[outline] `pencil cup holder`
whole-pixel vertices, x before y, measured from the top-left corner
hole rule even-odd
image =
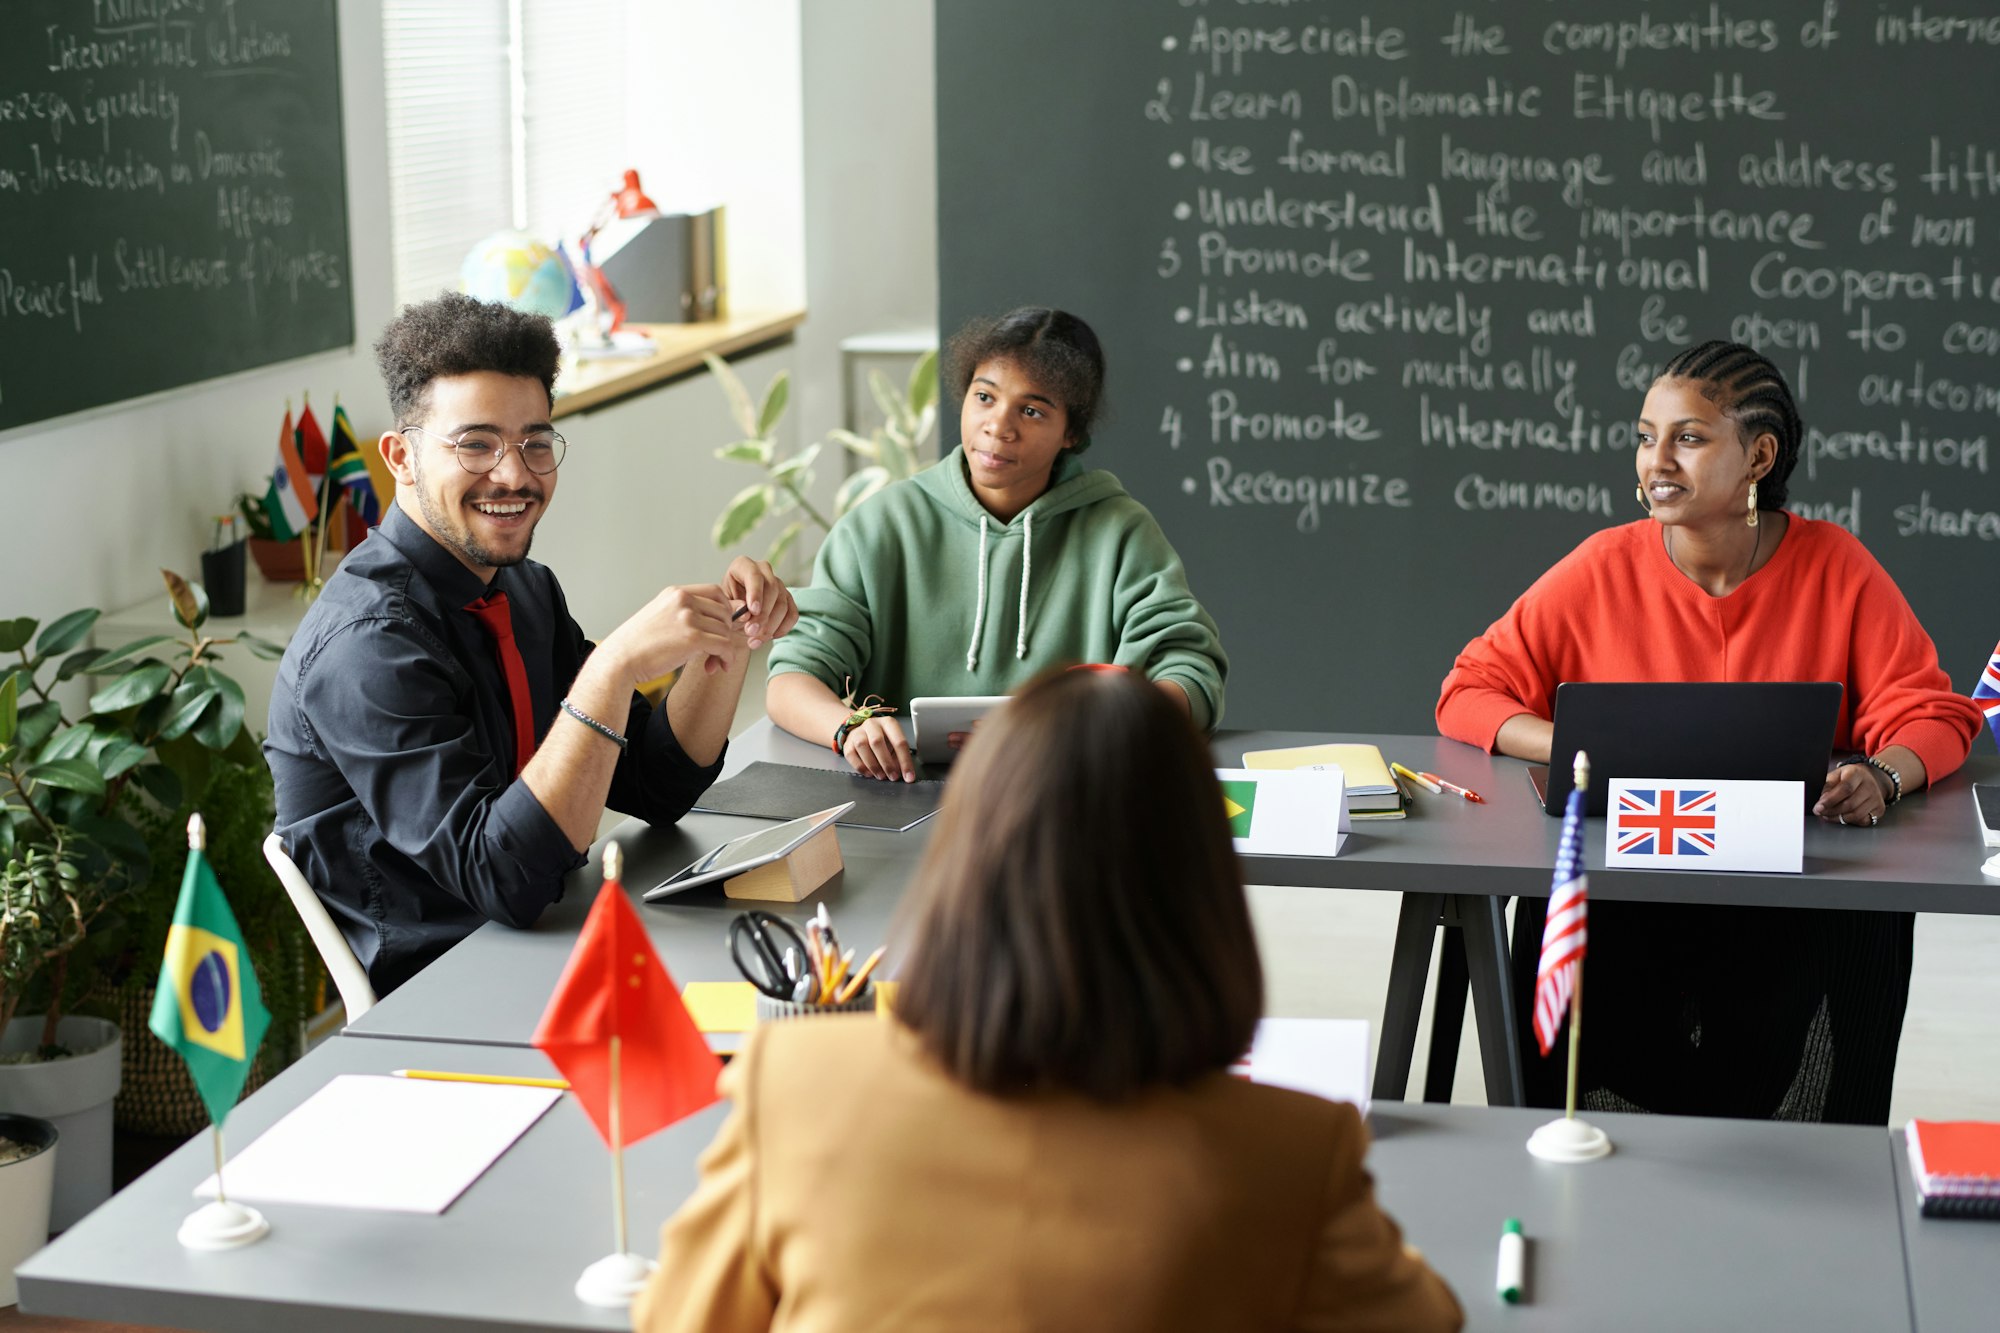
[[[872,982],[852,999],[844,1003],[824,1005],[779,1000],[760,993],[756,999],[756,1017],[760,1023],[794,1020],[834,1014],[870,1012],[876,1008],[876,990]]]

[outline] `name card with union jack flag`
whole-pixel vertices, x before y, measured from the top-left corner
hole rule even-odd
[[[1804,790],[1799,781],[1698,781],[1682,779],[1613,779],[1608,785],[1605,864],[1607,868],[1800,872],[1803,864]]]

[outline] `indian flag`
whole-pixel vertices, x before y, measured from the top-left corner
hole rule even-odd
[[[279,438],[277,459],[263,506],[277,540],[288,541],[301,535],[318,513],[318,500],[297,447],[291,414],[288,407]]]
[[[1239,838],[1249,837],[1251,833],[1258,784],[1254,781],[1224,780],[1220,782],[1223,798],[1224,812],[1228,819],[1232,836]]]

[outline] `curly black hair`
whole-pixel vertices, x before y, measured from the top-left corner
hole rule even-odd
[[[1802,420],[1790,388],[1773,363],[1744,344],[1713,340],[1677,353],[1664,367],[1659,378],[1685,379],[1699,384],[1702,396],[1717,404],[1733,420],[1746,447],[1762,433],[1772,433],[1778,444],[1771,469],[1757,484],[1757,506],[1763,510],[1780,510],[1787,502],[1788,480],[1798,461],[1803,433]]]
[[[488,371],[540,380],[553,406],[553,388],[558,371],[559,345],[549,318],[457,293],[443,293],[433,299],[407,306],[386,327],[373,347],[397,424],[409,424],[428,411],[431,382],[439,377]]]
[[[1085,321],[1064,311],[1045,307],[1023,307],[996,318],[975,319],[959,331],[946,346],[947,384],[955,400],[962,403],[978,366],[995,358],[1011,361],[1040,389],[1063,406],[1072,451],[1080,453],[1090,444],[1090,429],[1101,410],[1105,372],[1104,355],[1095,333]]]

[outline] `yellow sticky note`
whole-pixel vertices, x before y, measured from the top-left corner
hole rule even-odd
[[[699,1031],[705,1034],[745,1032],[756,1024],[756,989],[746,981],[733,982],[690,982],[683,988],[683,1000]]]

